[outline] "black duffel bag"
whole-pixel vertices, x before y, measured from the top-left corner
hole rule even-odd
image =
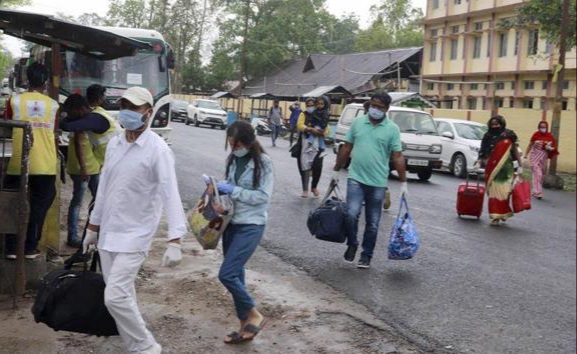
[[[32,311],[35,321],[44,323],[56,331],[66,331],[101,336],[114,336],[119,334],[114,320],[105,306],[104,297],[105,283],[101,274],[96,272],[99,255],[95,252],[90,272],[85,262],[84,271],[56,270],[49,273],[43,277]]]
[[[309,230],[313,236],[320,240],[338,243],[344,243],[346,240],[346,227],[347,209],[346,202],[340,196],[338,184],[335,180],[332,180],[328,190],[319,207],[310,213],[307,221],[307,225]]]

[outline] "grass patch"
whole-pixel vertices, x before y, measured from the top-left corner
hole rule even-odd
[[[577,176],[575,175],[562,175],[561,177],[563,178],[564,182],[564,190],[570,192],[576,192],[577,190]]]

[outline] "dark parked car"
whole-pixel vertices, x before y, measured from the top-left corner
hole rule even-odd
[[[177,120],[181,122],[185,122],[187,118],[187,107],[189,104],[188,102],[180,100],[173,100],[170,105],[171,109],[170,120],[173,121]]]

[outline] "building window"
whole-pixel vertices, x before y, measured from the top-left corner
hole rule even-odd
[[[505,88],[505,83],[503,82],[497,82],[495,85],[495,89],[498,90],[504,90]]]
[[[535,81],[526,81],[525,80],[524,85],[525,90],[534,90],[535,88]]]
[[[509,104],[509,108],[514,108],[515,106],[515,99],[514,97],[510,97]]]
[[[452,34],[458,34],[459,32],[460,26],[456,25],[458,26],[452,26]]]
[[[437,38],[438,36],[438,29],[432,29],[431,32],[431,38]]]
[[[496,98],[495,97],[494,102],[495,107],[499,108],[503,108],[504,106],[504,100],[501,98]]]
[[[540,103],[540,109],[542,110],[546,110],[547,108],[547,100],[545,98],[541,98]]]
[[[567,80],[566,79],[563,83],[563,89],[565,90],[569,90],[570,88],[570,82]]]
[[[507,56],[508,44],[508,33],[500,33],[499,36],[499,57],[505,57]]]
[[[427,86],[427,90],[432,91],[435,89],[435,84],[433,83],[428,83]]]
[[[462,4],[462,0],[454,0],[454,4],[457,5],[458,5]]]
[[[436,61],[437,53],[437,43],[431,43],[430,50],[430,56],[429,60],[430,62],[434,62]]]
[[[530,33],[529,34],[528,55],[535,55],[538,53],[539,41],[539,30],[532,30],[528,32]]]
[[[548,88],[548,81],[546,80],[544,81],[542,81],[542,90],[547,90]]]
[[[488,33],[488,38],[487,53],[487,57],[491,57],[492,47],[493,43],[492,34],[490,33]]]
[[[469,98],[468,101],[468,109],[471,110],[476,110],[477,108],[477,98]]]
[[[451,83],[452,84],[447,84],[447,90],[450,91],[454,90],[455,89],[455,85]]]
[[[562,103],[562,109],[563,111],[567,111],[568,109],[568,100],[563,100]]]
[[[475,83],[476,84],[471,84],[471,90],[477,90],[479,89],[479,85]]]
[[[473,46],[474,44],[473,51],[473,58],[477,59],[480,58],[481,54],[482,41],[482,37],[479,36],[474,38],[474,41]]]
[[[534,105],[533,99],[525,99],[523,103],[523,108],[528,109],[533,109]]]
[[[446,104],[446,108],[449,109],[453,109],[454,105],[454,103],[451,99],[451,101],[447,101]]]
[[[515,56],[519,54],[520,43],[521,37],[521,32],[517,30],[515,34],[515,45],[514,54]]]
[[[512,82],[511,83],[511,88],[512,90],[516,90],[516,82],[514,81]]]
[[[458,55],[458,45],[459,41],[457,39],[453,39],[452,41],[451,39],[451,50],[450,59],[452,60],[456,60]]]
[[[433,9],[438,9],[439,7],[439,0],[433,0]]]
[[[483,30],[483,22],[478,22],[474,24],[474,30],[478,32]]]

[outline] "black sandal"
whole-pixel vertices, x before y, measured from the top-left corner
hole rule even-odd
[[[243,332],[247,332],[248,333],[253,334],[253,336],[249,338],[246,338],[242,337],[246,340],[253,340],[263,329],[267,321],[263,319],[259,326],[254,325],[252,324],[248,324],[243,328]]]
[[[247,339],[241,336],[240,333],[239,333],[235,331],[227,335],[231,340],[230,341],[224,340],[224,343],[233,345],[240,344],[247,341],[252,340],[252,337],[251,339]]]

